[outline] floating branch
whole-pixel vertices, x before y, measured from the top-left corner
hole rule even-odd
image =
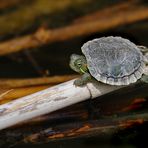
[[[73,84],[74,80],[71,80],[60,84],[38,92],[18,99],[7,103],[0,106],[0,129],[3,129],[9,127],[26,120],[31,119],[38,116],[49,113],[73,104],[86,100],[90,98],[95,98],[124,87],[126,86],[114,86],[108,85],[101,83],[97,83],[93,81],[82,87],[78,87],[74,85]],[[131,84],[130,87],[132,86]]]
[[[109,17],[95,20],[90,22],[86,22],[78,24],[72,24],[66,27],[51,30],[40,28],[36,33],[17,38],[0,43],[0,55],[4,55],[20,51],[26,49],[28,49],[38,47],[45,44],[53,42],[68,40],[68,39],[85,35],[88,35],[95,32],[99,32],[113,28],[119,26],[132,23],[138,21],[143,20],[148,18],[148,8],[143,6],[136,6],[138,7],[134,7],[134,9],[130,9],[125,11],[121,11],[114,13]]]
[[[66,82],[50,88],[44,90],[36,93],[7,103],[0,106],[0,129],[3,129],[14,125],[21,122],[44,114],[49,113],[54,111],[65,107],[90,98],[94,98],[98,96],[100,96],[115,90],[121,88],[120,86],[112,86],[99,83],[99,85],[94,82],[95,83],[89,83],[83,87],[77,87],[73,85],[74,79],[70,81]]]

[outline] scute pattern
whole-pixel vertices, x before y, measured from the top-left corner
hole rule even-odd
[[[145,65],[143,61],[143,56],[139,48],[134,44],[128,40],[120,37],[115,37],[109,36],[111,37],[104,37],[96,39],[89,41],[82,46],[82,51],[85,56],[87,60],[88,68],[92,76],[101,82],[113,85],[127,85],[135,82],[142,76],[144,67]]]

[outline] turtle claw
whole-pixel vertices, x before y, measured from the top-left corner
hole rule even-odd
[[[74,81],[74,85],[78,86],[82,86],[86,84],[87,84],[87,82],[91,80],[91,75],[89,73],[85,73],[81,76],[82,77]]]
[[[148,75],[143,75],[141,79],[142,82],[147,83],[148,83]]]
[[[86,84],[82,79],[77,79],[74,81],[74,85],[77,86],[82,86]]]

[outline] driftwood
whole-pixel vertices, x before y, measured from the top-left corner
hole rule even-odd
[[[86,100],[90,98],[95,98],[95,97],[103,95],[117,89],[122,88],[119,86],[113,86],[102,84],[90,83],[83,87],[76,87],[73,83],[74,79],[70,81],[66,82],[50,88],[22,98],[9,102],[0,106],[0,129],[3,129],[11,126],[31,118],[39,116],[44,114],[49,113],[54,111],[79,102]]]
[[[92,98],[92,99],[103,95],[123,87],[125,86],[114,86],[108,85],[101,83],[97,83],[93,81],[82,87],[78,87],[73,84],[74,80],[70,81],[66,82],[50,88],[44,90],[28,96],[9,102],[0,106],[0,129],[3,129],[11,126],[26,120],[48,113],[52,112],[70,105]]]
[[[22,50],[27,49],[38,47],[45,44],[53,42],[62,41],[67,40],[72,38],[90,34],[96,32],[98,32],[110,29],[119,26],[132,23],[137,21],[144,20],[148,18],[148,10],[146,6],[136,6],[131,9],[130,8],[125,11],[124,9],[120,11],[116,11],[116,13],[112,13],[109,15],[107,15],[107,18],[104,18],[91,21],[84,21],[84,23],[81,22],[80,24],[77,23],[71,24],[68,26],[51,30],[52,29],[39,28],[35,33],[17,38],[13,39],[0,43],[0,55],[5,55],[10,53],[17,52]],[[112,12],[112,8],[111,11]]]

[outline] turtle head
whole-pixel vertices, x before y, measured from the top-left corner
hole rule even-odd
[[[88,68],[87,70],[87,62],[85,57],[81,55],[73,54],[72,54],[70,58],[70,63],[69,64],[71,68],[72,69],[77,72],[81,74],[85,74],[83,73],[87,72]]]

